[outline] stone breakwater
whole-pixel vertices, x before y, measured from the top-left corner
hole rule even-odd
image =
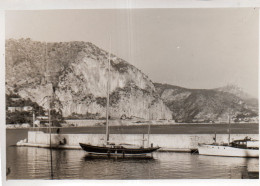
[[[133,126],[148,125],[149,123],[153,125],[164,125],[175,124],[175,121],[173,120],[152,120],[136,119],[134,120],[110,120],[109,122],[109,126]],[[62,125],[64,126],[70,126],[72,125],[76,127],[101,126],[105,126],[106,122],[106,120],[94,120],[75,119],[65,120],[66,124]]]
[[[147,146],[153,144],[153,146],[157,146],[161,147],[159,151],[164,151],[189,152],[193,150],[198,148],[198,143],[213,143],[215,134],[150,134],[148,143],[148,135],[138,134],[110,134],[110,140],[116,144],[124,143],[128,143],[138,145],[143,145]],[[79,143],[88,143],[94,145],[99,145],[104,144],[105,134],[51,134],[51,144],[53,148],[66,149],[80,149]],[[20,141],[17,144],[17,146],[23,146],[42,147],[46,148],[50,147],[50,134],[39,131],[28,131],[28,138]],[[231,134],[231,140],[243,139],[247,137],[258,140],[260,136],[257,134]],[[228,143],[228,134],[218,134],[216,141],[218,143]]]

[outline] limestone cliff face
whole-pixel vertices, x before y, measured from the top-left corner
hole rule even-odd
[[[68,116],[74,113],[83,115],[87,113],[94,114],[98,117],[104,117],[106,112],[105,106],[106,100],[108,73],[108,53],[105,51],[90,43],[84,42],[48,43],[47,46],[43,43],[33,41],[29,39],[22,39],[18,40],[6,40],[6,85],[7,91],[16,92],[24,98],[30,98],[46,108],[48,107],[48,97],[54,90],[54,107],[58,110],[62,111],[63,116]],[[125,61],[113,55],[112,54],[111,61],[110,86],[110,116],[114,118],[120,118],[123,114],[127,117],[137,117],[147,119],[172,119],[171,111],[167,107],[157,93],[153,84],[149,78],[139,70]]]

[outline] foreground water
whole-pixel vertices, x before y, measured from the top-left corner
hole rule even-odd
[[[86,154],[83,150],[54,150],[52,151],[54,179],[188,179],[195,178],[200,179],[205,178],[212,179],[216,178],[239,179],[248,171],[259,171],[259,158],[246,158],[224,157],[204,156],[196,154],[184,153],[172,153],[160,152],[154,153],[154,160],[120,160],[106,159],[90,160],[85,158]],[[11,171],[7,178],[8,179],[51,179],[51,171],[50,151],[49,149],[29,147],[18,147],[12,146],[17,140],[25,138],[28,131],[18,130],[7,131],[7,167],[9,167]]]

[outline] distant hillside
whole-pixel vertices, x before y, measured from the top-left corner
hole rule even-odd
[[[7,94],[15,93],[25,99],[29,98],[45,108],[48,108],[48,96],[55,92],[54,108],[61,113],[64,117],[68,117],[72,115],[89,116],[97,118],[101,118],[105,117],[106,111],[105,107],[106,103],[106,98],[108,74],[108,53],[100,48],[89,42],[63,42],[47,43],[47,49],[45,43],[34,41],[30,39],[10,39],[6,41],[6,86]],[[149,115],[156,119],[172,119],[171,112],[158,95],[152,82],[148,77],[139,70],[125,61],[111,54],[111,79],[110,108],[110,116],[113,118],[120,118],[123,116],[127,118],[135,117],[149,119]]]
[[[235,85],[228,85],[223,87],[217,88],[215,90],[223,92],[227,92],[232,94],[235,95],[240,98],[246,103],[247,107],[254,111],[254,112],[258,113],[258,99],[257,99],[246,93],[239,87]]]
[[[208,122],[212,121],[217,122],[227,122],[229,113],[231,115],[233,121],[254,121],[258,115],[258,103],[257,99],[249,97],[241,91],[237,95],[238,91],[233,91],[229,86],[228,89],[224,88],[212,89],[189,89],[171,85],[166,84],[154,83],[157,91],[164,102],[169,108],[173,114],[173,118],[179,121],[186,122]]]

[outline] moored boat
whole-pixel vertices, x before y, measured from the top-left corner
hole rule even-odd
[[[110,145],[98,146],[87,144],[80,143],[81,148],[87,152],[89,156],[101,156],[110,158],[111,157],[120,157],[124,158],[133,157],[152,157],[151,154],[153,152],[159,149],[161,147],[149,147],[145,148],[136,146],[129,147],[129,146],[118,144],[120,145],[113,145],[115,144]]]
[[[236,140],[232,142],[229,144],[215,144],[217,143],[211,144],[199,144],[198,146],[198,150],[199,154],[204,155],[220,156],[239,157],[259,157],[259,141],[255,140],[252,140],[248,138],[246,138],[242,140]]]

